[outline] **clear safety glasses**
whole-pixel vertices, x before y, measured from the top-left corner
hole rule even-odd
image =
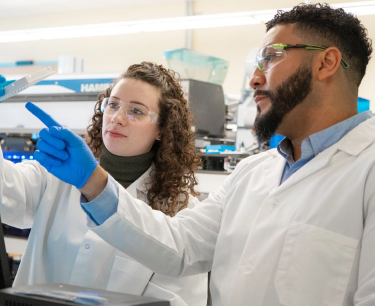
[[[142,104],[136,103],[132,103],[124,102],[114,97],[110,97],[108,98],[104,98],[101,105],[101,110],[104,115],[109,116],[115,116],[121,108],[126,114],[128,119],[132,122],[141,124],[145,124],[158,123],[158,114],[152,111],[146,106]]]
[[[279,63],[284,60],[287,56],[286,49],[301,49],[308,50],[323,51],[329,47],[318,46],[314,45],[294,44],[296,45],[279,43],[275,44],[268,45],[259,50],[255,60],[255,64],[257,68],[261,71],[265,72],[270,70]],[[349,68],[349,63],[342,58],[340,63],[345,69]]]

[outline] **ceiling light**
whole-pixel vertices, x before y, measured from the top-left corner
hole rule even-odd
[[[0,31],[0,43],[23,41],[29,41],[55,39],[72,38],[84,37],[103,36],[145,32],[167,31],[178,30],[208,28],[247,25],[261,23],[261,20],[253,18],[254,14],[247,12],[245,13],[223,14],[179,17],[175,18],[154,19],[134,21],[110,23],[59,27],[50,28],[30,29],[10,31]]]
[[[345,3],[333,4],[330,6],[337,8],[343,8],[345,11],[350,12],[358,16],[369,15],[375,14],[375,1],[362,1],[360,2],[355,2]]]
[[[88,37],[105,36],[144,32],[168,31],[192,29],[223,27],[257,24],[268,21],[276,14],[277,10],[250,11],[237,13],[190,16],[171,18],[142,20],[110,23],[82,25],[62,27],[31,29],[8,31],[0,31],[0,43],[57,39]],[[364,1],[338,4],[332,4],[333,7],[343,7],[346,11],[351,12],[357,15],[364,15],[375,14],[375,1]],[[289,9],[280,9],[283,10],[291,10]]]

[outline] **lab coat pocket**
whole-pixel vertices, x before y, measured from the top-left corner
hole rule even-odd
[[[275,287],[281,304],[287,306],[337,306],[342,305],[352,268],[358,244],[357,240],[320,228],[310,225],[296,222],[292,222],[287,233],[275,279]]]
[[[153,274],[153,272],[137,262],[123,257],[116,256],[114,262],[111,272],[107,288],[107,290],[136,295],[142,295],[149,281]]]

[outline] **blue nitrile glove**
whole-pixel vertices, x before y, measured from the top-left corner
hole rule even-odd
[[[52,174],[61,180],[78,188],[84,186],[98,164],[92,152],[82,138],[68,129],[63,127],[50,116],[41,109],[29,101],[25,107],[34,115],[44,123],[48,127],[40,131],[40,139],[37,143],[38,150],[34,152],[34,158]]]
[[[5,93],[4,89],[3,89],[5,86],[6,79],[5,78],[3,75],[0,75],[0,97],[4,95]]]
[[[0,75],[0,97],[2,97],[5,93],[4,87],[5,87],[10,84],[14,82],[16,80],[6,81],[6,78],[2,75]],[[0,101],[1,103],[1,99]]]

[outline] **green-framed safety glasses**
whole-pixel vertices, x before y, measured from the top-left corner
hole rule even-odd
[[[258,69],[263,72],[271,70],[276,65],[287,57],[287,54],[285,50],[290,49],[299,49],[321,51],[325,50],[329,47],[318,46],[316,45],[294,44],[286,44],[279,43],[275,44],[271,44],[266,46],[259,50],[255,60],[255,64]],[[345,69],[349,68],[349,65],[347,61],[342,58],[340,62]]]

